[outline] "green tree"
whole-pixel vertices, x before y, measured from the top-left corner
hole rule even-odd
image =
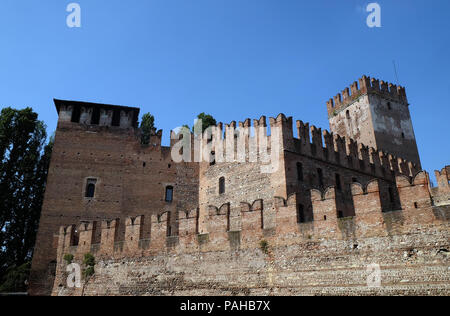
[[[30,108],[19,110],[8,108],[3,108],[0,114],[0,243],[0,287],[2,291],[19,291],[24,289],[22,279],[25,272],[29,267],[36,236],[50,159],[53,143],[53,139],[45,146],[47,136],[44,123],[38,120],[38,115]],[[20,278],[19,283],[16,278]]]
[[[142,120],[140,125],[141,131],[141,143],[146,145],[150,143],[150,136],[155,134],[156,133],[156,129],[154,125],[155,120],[154,116],[149,113],[147,113],[143,115]]]

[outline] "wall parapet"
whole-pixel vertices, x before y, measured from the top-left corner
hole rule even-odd
[[[208,231],[200,235],[198,229],[199,209],[178,212],[178,226],[177,235],[168,231],[169,213],[150,216],[151,226],[150,239],[143,239],[144,216],[129,217],[124,220],[125,226],[124,239],[120,235],[118,230],[120,219],[102,221],[101,226],[94,222],[83,222],[77,227],[73,225],[60,227],[57,259],[61,261],[65,253],[72,253],[80,260],[85,253],[92,252],[100,258],[116,258],[152,256],[159,253],[211,251],[225,251],[249,248],[259,248],[261,241],[265,240],[268,244],[277,245],[300,243],[313,240],[334,239],[359,239],[392,234],[392,222],[386,222],[386,214],[382,212],[380,183],[377,178],[365,184],[353,183],[351,189],[355,212],[354,217],[340,218],[335,187],[329,187],[324,190],[311,189],[310,193],[313,212],[312,220],[304,220],[296,193],[285,198],[275,197],[267,203],[261,199],[250,202],[241,202],[239,206],[241,226],[240,231],[230,231],[230,212],[233,205],[226,203],[218,207],[210,205],[207,220]],[[412,179],[404,176],[397,176],[397,184],[402,208],[399,222],[394,224],[402,228],[396,232],[402,234],[423,225],[438,225],[447,220],[450,216],[439,217],[434,212],[430,195],[428,174],[422,171]],[[101,236],[99,243],[95,236]]]

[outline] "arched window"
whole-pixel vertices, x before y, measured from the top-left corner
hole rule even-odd
[[[225,192],[225,178],[223,177],[222,176],[219,180],[219,194],[224,194]]]
[[[95,189],[97,180],[95,179],[87,179],[85,195],[86,198],[94,198],[95,194]]]
[[[167,186],[166,188],[165,197],[165,201],[170,203],[171,202],[173,201],[173,187],[171,186]]]

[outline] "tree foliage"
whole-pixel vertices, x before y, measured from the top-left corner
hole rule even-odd
[[[212,126],[216,126],[217,123],[215,118],[211,115],[203,112],[198,115],[193,127],[192,130],[193,133],[197,133],[201,130],[202,134],[208,127]],[[189,125],[183,125],[183,127],[185,127],[189,129]]]
[[[37,231],[47,175],[53,143],[53,139],[45,146],[47,136],[44,123],[38,120],[38,115],[30,108],[19,110],[8,108],[3,108],[0,114],[0,282],[2,291],[16,291],[21,289],[17,284],[23,281],[13,281],[17,278],[22,278],[25,270],[29,268],[26,264],[31,260]]]
[[[142,120],[140,125],[141,131],[141,143],[147,146],[150,142],[150,136],[155,134],[156,133],[155,120],[154,116],[149,113],[147,113],[143,115]]]

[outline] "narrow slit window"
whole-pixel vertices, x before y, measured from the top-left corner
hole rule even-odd
[[[222,176],[219,180],[219,194],[224,194],[225,192],[225,178],[223,177]]]
[[[171,186],[167,186],[166,188],[165,197],[165,201],[170,203],[171,202],[173,201],[173,187]]]
[[[85,197],[88,198],[94,198],[95,194],[96,184],[97,181],[98,180],[90,178],[92,179],[88,179],[86,185]]]

